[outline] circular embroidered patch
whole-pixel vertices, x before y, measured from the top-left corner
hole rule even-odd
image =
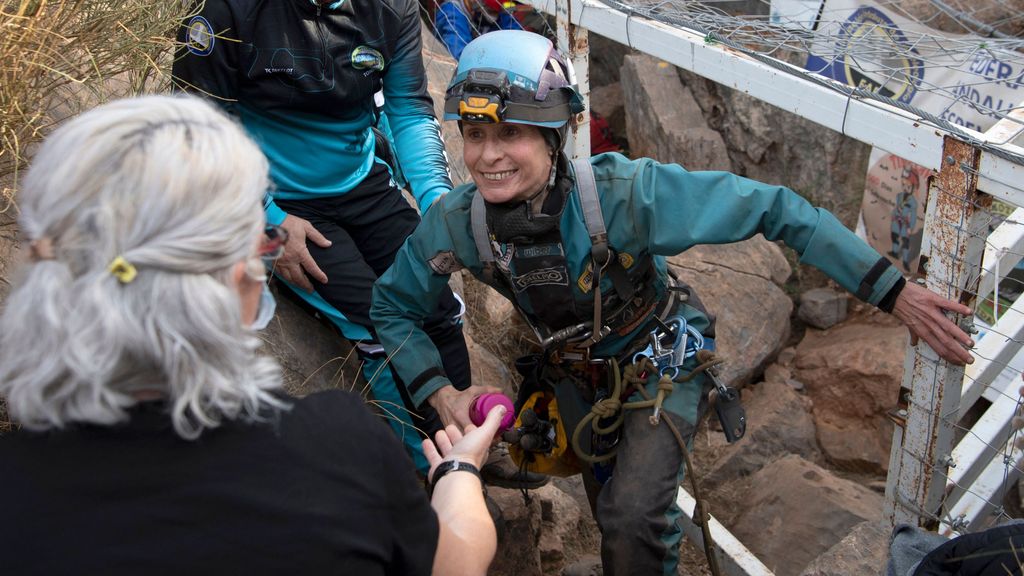
[[[186,40],[186,46],[189,52],[198,56],[207,56],[213,52],[215,41],[215,37],[211,25],[208,20],[201,16],[195,16],[190,21],[188,25],[188,32]]]

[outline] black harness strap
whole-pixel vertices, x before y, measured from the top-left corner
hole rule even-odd
[[[487,231],[485,202],[479,193],[475,193],[472,200],[471,209],[471,224],[474,241],[483,270],[484,281],[491,285],[494,281],[495,259]]]

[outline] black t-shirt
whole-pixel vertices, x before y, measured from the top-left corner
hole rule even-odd
[[[0,572],[7,574],[213,574],[220,576],[235,574],[327,574],[340,575],[429,574],[438,540],[438,522],[408,457],[393,434],[352,394],[334,391],[294,400],[292,408],[266,424],[226,423],[191,442],[176,436],[162,404],[145,404],[133,410],[130,423],[114,427],[82,426],[41,434],[18,432],[0,438]]]

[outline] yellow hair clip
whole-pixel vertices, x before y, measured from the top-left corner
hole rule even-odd
[[[116,277],[119,282],[123,284],[129,284],[137,277],[137,269],[122,256],[118,255],[109,265],[108,269],[111,274]]]

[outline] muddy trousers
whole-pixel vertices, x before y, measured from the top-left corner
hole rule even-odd
[[[686,442],[691,446],[697,423],[706,411],[707,392],[703,375],[691,382],[677,385],[677,389],[666,400],[661,423],[655,427],[650,424],[651,409],[630,410],[626,413],[611,478],[602,486],[595,480],[592,467],[583,471],[583,478],[595,517],[602,534],[601,556],[605,576],[648,575],[676,575],[682,531],[678,521],[683,512],[676,504],[677,487],[684,481],[685,463],[677,441],[664,421],[666,417],[671,418]],[[564,396],[573,394],[564,381],[556,389],[560,408],[567,423],[576,420],[571,401]],[[657,382],[653,378],[646,388],[652,392]],[[635,394],[630,400],[642,399]]]
[[[370,386],[379,411],[403,443],[420,472],[425,473],[429,468],[420,445],[423,436],[440,429],[440,419],[429,405],[416,409],[398,377],[386,362],[386,355],[377,341],[369,315],[373,283],[391,265],[397,251],[419,223],[419,215],[394,185],[386,168],[379,162],[362,183],[343,195],[303,200],[276,200],[277,205],[288,213],[307,220],[333,244],[325,249],[307,241],[311,256],[328,277],[328,284],[323,284],[311,279],[315,292],[307,293],[286,283],[305,303],[330,320],[355,347],[362,363],[362,372]],[[470,365],[461,323],[462,305],[449,289],[440,298],[438,309],[424,321],[424,328],[441,354],[446,375],[458,390],[470,386]]]

